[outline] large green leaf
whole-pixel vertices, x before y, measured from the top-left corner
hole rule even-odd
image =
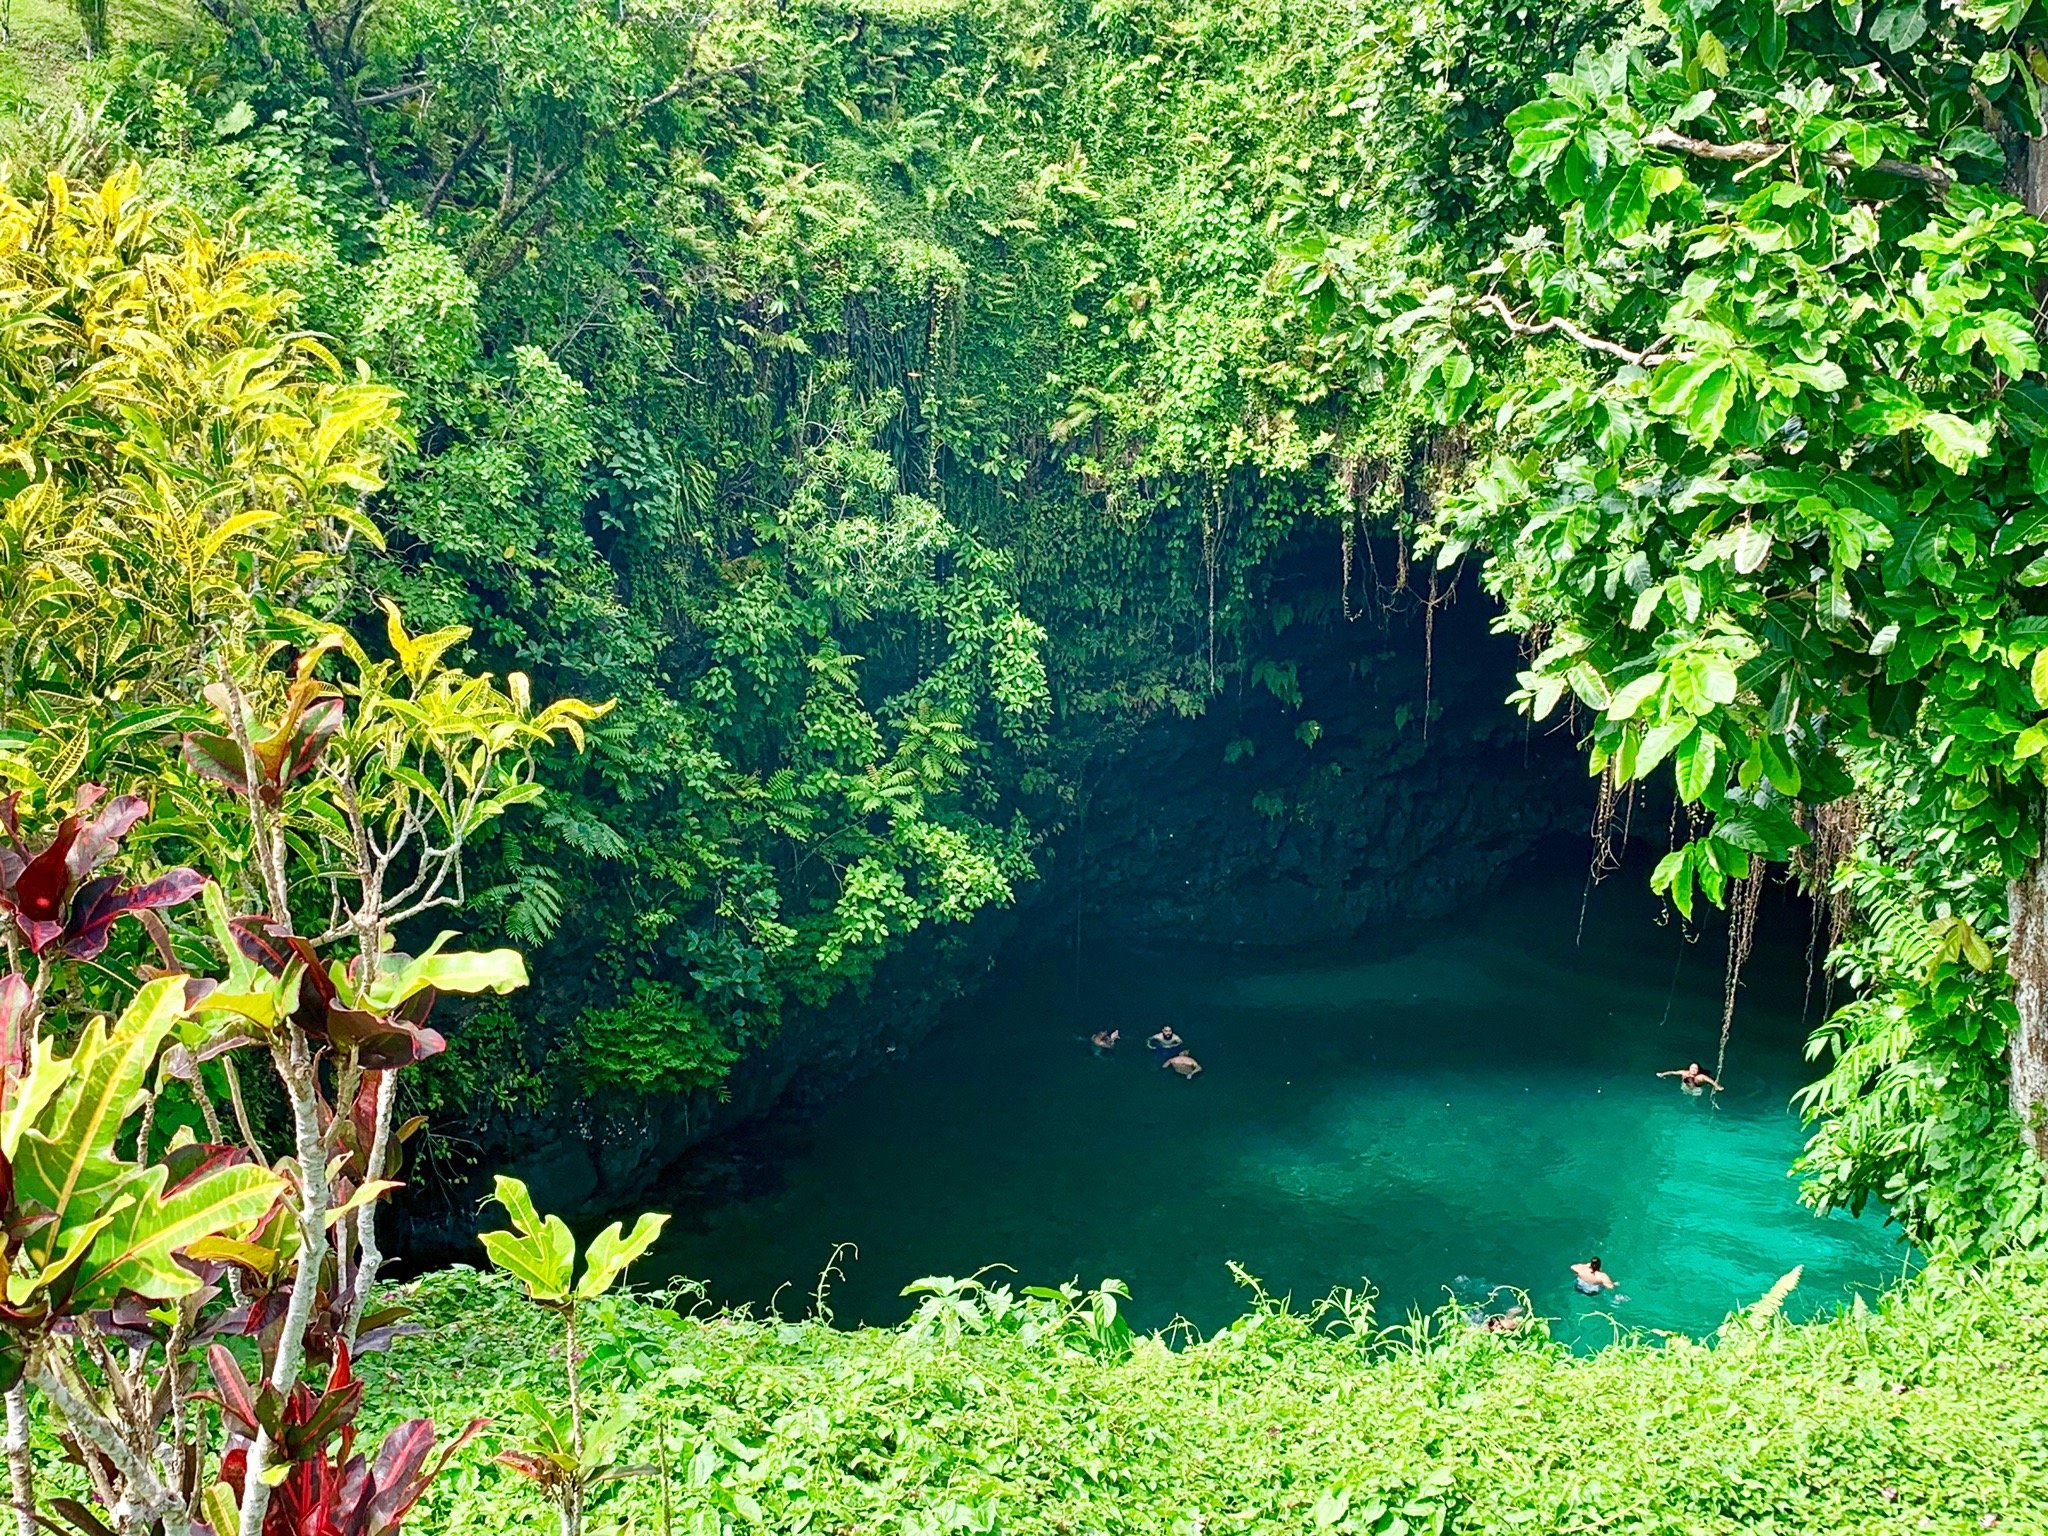
[[[1625,239],[1639,232],[1646,222],[1651,200],[1651,191],[1646,183],[1644,166],[1638,161],[1624,166],[1589,192],[1585,200],[1587,222],[1597,229],[1603,229],[1615,239]]]
[[[532,1299],[542,1302],[561,1302],[569,1299],[575,1253],[572,1233],[558,1216],[540,1217],[523,1182],[501,1174],[496,1177],[494,1199],[507,1210],[515,1230],[480,1233],[480,1239],[494,1265],[510,1274],[523,1285]]]
[[[160,1047],[185,1010],[185,978],[174,975],[145,984],[110,1030],[102,1020],[89,1025],[68,1065],[61,1088],[41,1106],[34,1123],[23,1130],[15,1154],[16,1198],[23,1204],[39,1207],[54,1217],[44,1243],[91,1214],[114,1194],[133,1166],[113,1156],[116,1136],[135,1105]]]
[[[142,1169],[129,1186],[136,1198],[119,1212],[93,1245],[80,1272],[76,1301],[83,1305],[105,1304],[124,1292],[159,1300],[185,1295],[200,1287],[198,1278],[175,1261],[174,1255],[207,1237],[241,1238],[263,1218],[284,1188],[284,1181],[270,1170],[252,1163],[217,1169],[164,1196],[168,1170],[160,1165]]]
[[[1979,316],[1951,337],[1952,345],[1957,340],[1980,343],[2007,374],[2020,375],[2035,372],[2040,367],[2041,357],[2040,350],[2025,319],[2008,310],[1996,310]]]
[[[1960,416],[1943,412],[1929,412],[1918,424],[1921,437],[1930,454],[1945,467],[1958,474],[1967,472],[1972,465],[1991,451],[1991,435],[1989,429]]]
[[[368,1004],[379,1011],[394,1008],[426,989],[469,994],[488,992],[502,995],[526,985],[528,977],[521,952],[510,949],[475,952],[442,952],[438,947],[452,935],[443,934],[428,953],[409,960],[381,978],[368,991]]]
[[[1922,0],[1891,0],[1870,24],[1869,35],[1872,41],[1896,53],[1906,53],[1927,33],[1928,23]]]
[[[1545,97],[1527,104],[1507,116],[1506,125],[1513,137],[1513,149],[1510,164],[1513,175],[1522,176],[1547,167],[1572,143],[1581,128],[1582,110],[1576,103],[1556,97]]]
[[[0,1149],[10,1161],[16,1157],[22,1136],[30,1126],[36,1124],[49,1101],[63,1088],[73,1072],[75,1058],[56,1056],[54,1041],[45,1038],[36,1041],[28,1072],[9,1094],[4,1122],[0,1122]]]
[[[585,1273],[575,1292],[579,1300],[590,1300],[607,1292],[625,1269],[645,1254],[657,1239],[669,1218],[666,1214],[645,1213],[639,1217],[631,1233],[621,1237],[622,1225],[615,1221],[590,1242],[585,1253]]]

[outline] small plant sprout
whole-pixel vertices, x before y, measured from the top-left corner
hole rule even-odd
[[[612,1448],[631,1416],[631,1403],[622,1403],[595,1425],[588,1424],[579,1371],[576,1309],[605,1295],[652,1246],[669,1218],[664,1214],[641,1214],[629,1234],[615,1221],[585,1248],[583,1278],[575,1280],[575,1243],[569,1228],[557,1215],[539,1216],[524,1182],[500,1174],[493,1197],[509,1214],[514,1230],[485,1232],[479,1236],[493,1264],[516,1280],[535,1304],[562,1316],[567,1414],[544,1405],[529,1392],[516,1398],[531,1427],[527,1439],[500,1452],[496,1461],[537,1484],[559,1511],[561,1536],[580,1536],[587,1491],[603,1482],[654,1473],[652,1468],[617,1466]]]

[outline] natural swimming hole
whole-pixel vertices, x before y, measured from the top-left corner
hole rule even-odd
[[[1805,1139],[1790,1097],[1810,1073],[1801,1051],[1825,983],[1807,975],[1805,928],[1791,906],[1767,917],[1745,976],[1719,1096],[1692,1098],[1655,1072],[1716,1060],[1726,951],[1718,932],[1688,938],[1627,869],[1590,890],[1569,870],[1531,875],[1459,915],[1304,952],[1083,946],[1082,951],[1004,967],[929,1040],[820,1111],[716,1149],[669,1193],[676,1220],[646,1273],[699,1278],[714,1301],[805,1315],[834,1246],[852,1245],[827,1295],[838,1324],[895,1324],[910,1312],[902,1287],[924,1276],[996,1272],[1020,1285],[1124,1280],[1136,1324],[1222,1327],[1251,1303],[1231,1263],[1303,1307],[1339,1286],[1374,1286],[1382,1322],[1516,1286],[1576,1344],[1606,1343],[1618,1327],[1704,1334],[1797,1265],[1805,1270],[1787,1312],[1811,1316],[1897,1279],[1908,1256],[1880,1215],[1817,1217],[1799,1204],[1790,1168]],[[1171,1021],[1206,1068],[1194,1082],[1158,1070],[1143,1038]],[[1621,1299],[1577,1296],[1568,1266],[1599,1253]],[[1117,1051],[1098,1058],[1085,1037],[1109,1026],[1123,1030]]]

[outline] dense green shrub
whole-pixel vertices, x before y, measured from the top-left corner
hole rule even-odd
[[[737,1051],[725,1041],[701,1005],[684,990],[671,984],[639,979],[621,1005],[587,1010],[576,1025],[575,1070],[586,1092],[597,1094],[622,1090],[643,1095],[717,1086],[737,1056]]]

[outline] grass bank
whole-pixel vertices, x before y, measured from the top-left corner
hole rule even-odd
[[[4,18],[4,36],[0,36],[0,118],[63,105],[75,99],[78,73],[88,63],[85,36],[78,12],[68,0],[0,0],[0,18]],[[121,0],[107,9],[110,47],[151,45],[205,25],[191,10],[173,0]]]
[[[1925,1275],[1875,1304],[1806,1326],[1745,1314],[1711,1340],[1636,1340],[1581,1358],[1542,1336],[1493,1337],[1446,1317],[1418,1329],[1375,1330],[1362,1315],[1312,1318],[1258,1298],[1238,1324],[1200,1343],[1132,1337],[1096,1307],[965,1289],[934,1296],[903,1330],[838,1332],[823,1324],[680,1315],[642,1299],[605,1303],[586,1317],[586,1372],[605,1410],[625,1412],[619,1459],[667,1470],[610,1484],[593,1510],[593,1531],[900,1533],[972,1532],[1210,1536],[1257,1532],[1764,1533],[2048,1531],[2048,1264],[2033,1258],[1968,1275]],[[430,1329],[366,1366],[379,1407],[455,1420],[477,1413],[516,1433],[519,1392],[560,1401],[560,1330],[496,1279],[457,1269],[418,1282],[411,1294]],[[470,1533],[547,1529],[552,1518],[529,1486],[473,1455],[437,1489],[418,1529]]]

